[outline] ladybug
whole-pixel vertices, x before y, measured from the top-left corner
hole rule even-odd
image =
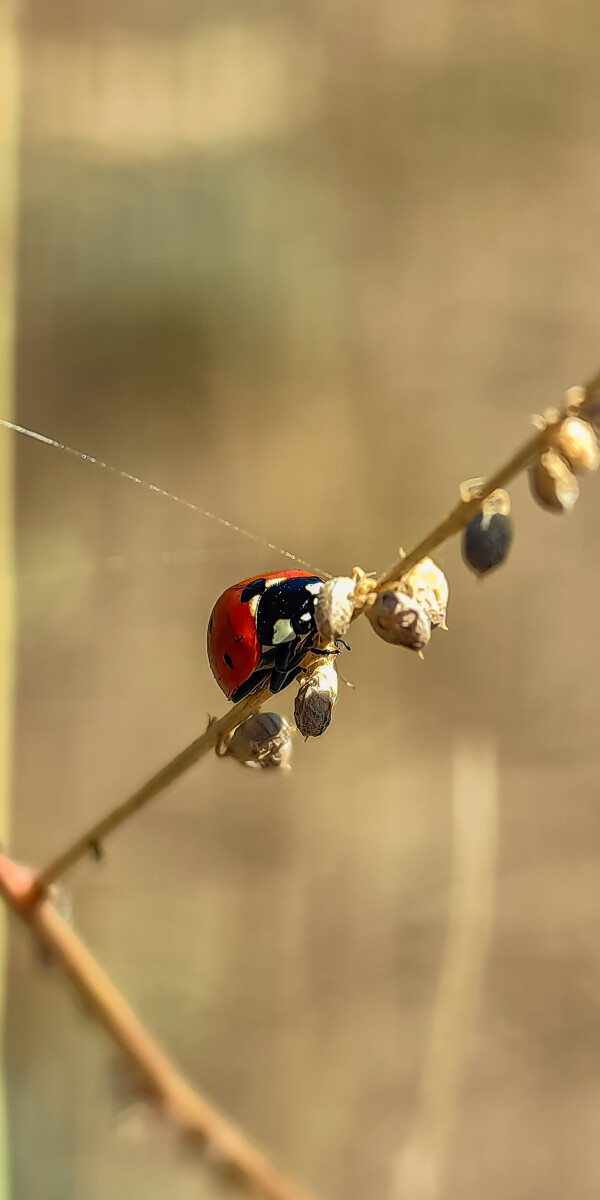
[[[319,576],[298,570],[271,571],[244,580],[227,589],[215,603],[208,624],[207,647],[210,666],[219,686],[230,700],[237,702],[267,683],[272,693],[278,693],[299,674],[302,661],[309,650],[313,650],[317,629],[315,621],[315,604],[325,581]],[[315,653],[330,653],[317,649]]]

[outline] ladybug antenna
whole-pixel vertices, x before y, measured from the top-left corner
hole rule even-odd
[[[223,526],[305,567],[324,578],[331,578],[330,574],[321,570],[287,550],[276,545],[256,534],[216,514],[205,509],[189,500],[106,462],[67,445],[57,440],[0,417],[0,425],[6,429],[62,451],[85,462],[89,463],[129,482],[137,485],[149,492],[157,494]]]

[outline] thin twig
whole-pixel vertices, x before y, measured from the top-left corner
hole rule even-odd
[[[10,907],[29,927],[33,935],[64,971],[90,1011],[104,1027],[112,1039],[139,1071],[150,1095],[158,1101],[174,1122],[206,1156],[208,1164],[235,1178],[252,1195],[268,1200],[312,1200],[311,1196],[298,1185],[281,1174],[264,1154],[251,1143],[244,1134],[183,1078],[166,1055],[150,1036],[138,1018],[102,970],[94,958],[47,898],[31,903],[34,873],[0,854],[0,895]]]
[[[236,705],[223,717],[212,723],[206,731],[158,772],[130,797],[109,813],[40,871],[36,877],[31,899],[40,898],[50,885],[78,861],[101,846],[106,836],[166,788],[213,748],[228,733],[250,715],[260,709],[270,693],[266,688]],[[374,589],[379,591],[402,578],[411,568],[465,526],[491,493],[507,484],[543,452],[551,443],[560,424],[571,411],[572,405],[568,404],[548,422],[546,427],[536,433],[503,465],[481,485],[476,496],[466,501],[461,500],[444,520],[407,554],[392,565],[374,584]],[[600,388],[600,369],[587,383],[577,410],[582,412],[597,401],[597,392]]]
[[[461,1087],[475,1030],[493,922],[497,843],[498,805],[498,778],[497,751],[493,739],[462,736],[456,740],[453,758],[453,806],[454,846],[447,933],[432,1013],[431,1027],[412,1119],[403,1146],[395,1162],[394,1177],[389,1200],[441,1200],[446,1190],[445,1175],[453,1125],[458,1115]]]
[[[36,875],[30,899],[41,897],[53,883],[78,861],[93,852],[95,855],[102,846],[106,836],[143,807],[206,755],[231,731],[249,716],[258,711],[269,693],[264,689],[239,702],[220,719],[210,722],[205,732],[197,738],[149,779],[137,790],[78,838]]]
[[[530,465],[552,442],[556,434],[556,429],[569,414],[568,403],[546,427],[537,432],[502,466],[481,485],[476,496],[468,500],[460,500],[450,514],[404,557],[398,560],[377,580],[375,589],[379,591],[391,583],[398,581],[424,558],[467,525],[471,519],[480,509],[484,500],[498,489],[502,488]],[[600,370],[585,385],[585,398],[578,406],[578,411],[582,412],[597,400],[595,393],[600,386]]]

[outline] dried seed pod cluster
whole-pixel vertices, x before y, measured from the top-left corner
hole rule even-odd
[[[401,592],[413,600],[417,600],[429,619],[432,628],[438,627],[447,630],[446,620],[449,591],[448,582],[444,573],[441,569],[431,558],[427,557],[420,562],[402,578],[399,585]]]
[[[445,622],[448,599],[448,585],[445,575],[433,560],[426,558],[405,575],[397,585],[368,597],[365,607],[365,614],[375,632],[385,641],[421,653],[430,640],[432,629],[437,627],[446,628]]]
[[[292,729],[286,720],[277,713],[262,711],[246,719],[234,732],[223,753],[232,757],[237,761],[248,767],[264,769],[274,768],[289,769],[292,746]]]
[[[374,585],[361,568],[355,566],[352,577],[338,577],[328,580],[320,590],[315,607],[315,623],[319,633],[328,644],[346,638],[353,616],[362,611],[368,596],[371,594]]]
[[[294,712],[296,725],[299,731],[305,738],[321,736],[329,726],[338,693],[338,678],[333,658],[324,658],[313,661],[303,676],[295,699]]]
[[[568,512],[577,502],[580,492],[577,476],[597,469],[600,464],[600,452],[596,433],[591,423],[573,414],[559,424],[553,437],[553,443],[530,468],[529,479],[532,493],[537,502],[548,511],[559,513]]]
[[[378,593],[366,610],[366,616],[375,632],[386,642],[421,652],[429,642],[431,634],[431,624],[426,612],[419,601],[410,598],[398,588]]]
[[[325,582],[318,596],[315,608],[315,621],[317,629],[323,638],[328,642],[334,642],[345,637],[348,631],[354,613],[355,603],[355,579],[348,577],[337,577]]]
[[[510,515],[510,497],[506,491],[498,489],[483,501],[481,510],[471,519],[463,531],[462,542],[462,553],[464,562],[479,576],[485,574],[501,565],[507,556],[513,537],[513,527]],[[469,486],[465,484],[461,489],[461,494],[465,499],[465,489]]]

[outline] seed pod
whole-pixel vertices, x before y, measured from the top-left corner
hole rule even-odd
[[[365,613],[375,632],[385,641],[394,645],[404,646],[417,652],[422,651],[429,641],[431,634],[431,623],[427,613],[418,600],[411,598],[399,589],[377,593],[365,609]]]
[[[557,450],[551,449],[544,453],[538,461],[529,471],[530,488],[535,499],[542,507],[555,512],[568,512],[575,504],[579,496],[579,485],[568,465]]]
[[[513,528],[510,516],[510,498],[504,490],[498,489],[483,502],[481,511],[474,516],[464,529],[462,539],[462,553],[464,562],[478,575],[482,575],[498,567],[506,559],[513,537]]]
[[[596,435],[592,427],[588,422],[577,417],[569,417],[561,424],[556,437],[556,444],[557,448],[570,467],[576,474],[580,474],[597,469],[600,463],[600,452]]]
[[[320,634],[329,642],[344,638],[347,634],[354,611],[355,580],[349,577],[337,577],[326,582],[320,590],[315,608],[315,623]]]
[[[287,721],[277,713],[267,712],[260,712],[248,718],[235,730],[225,752],[247,767],[267,769],[272,768],[289,769],[292,744],[292,731]]]
[[[446,617],[449,594],[448,582],[444,573],[438,565],[430,558],[425,558],[403,577],[399,586],[400,591],[412,599],[417,601],[428,616],[432,629],[438,627],[446,629]]]
[[[302,679],[294,704],[294,713],[297,728],[304,738],[321,736],[329,726],[338,691],[338,676],[332,659],[322,659],[313,663]]]
[[[476,574],[481,575],[500,566],[506,557],[513,538],[513,527],[510,517],[497,513],[487,517],[481,512],[474,516],[463,532],[462,551],[464,561]]]

